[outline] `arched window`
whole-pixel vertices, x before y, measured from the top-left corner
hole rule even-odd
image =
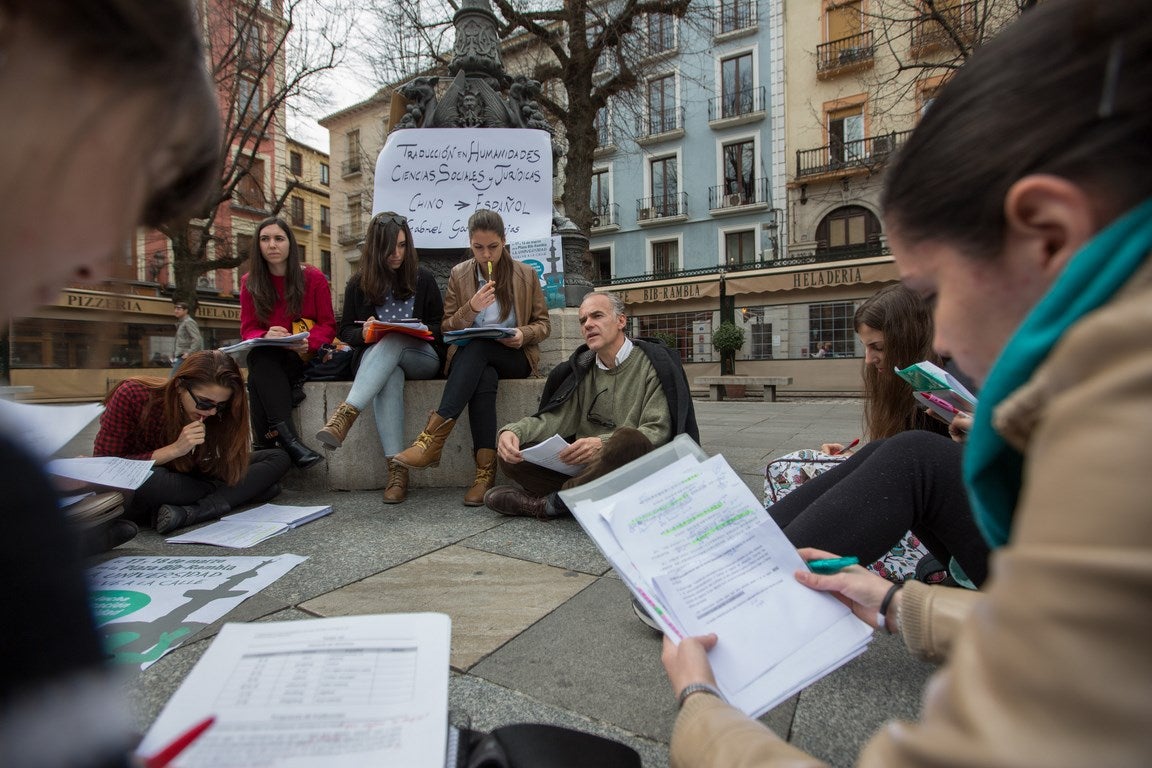
[[[881,225],[879,219],[869,210],[861,206],[844,206],[831,212],[822,219],[816,230],[816,237],[819,251],[847,249],[858,250],[879,249],[880,245]]]

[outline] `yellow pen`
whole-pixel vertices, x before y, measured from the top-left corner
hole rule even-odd
[[[492,280],[493,266],[490,260],[487,264],[488,278],[490,282]]]

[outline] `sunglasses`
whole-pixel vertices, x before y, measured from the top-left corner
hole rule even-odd
[[[377,214],[373,218],[373,222],[379,222],[384,225],[391,223],[403,228],[408,222],[407,218],[399,214],[392,212],[382,212]]]
[[[202,411],[214,410],[219,414],[226,412],[229,404],[228,401],[217,402],[199,397],[188,388],[185,389],[193,400],[196,409]]]

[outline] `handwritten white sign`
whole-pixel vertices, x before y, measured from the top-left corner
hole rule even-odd
[[[400,129],[390,134],[376,164],[373,212],[394,211],[407,217],[416,248],[467,248],[467,220],[478,209],[490,209],[499,213],[505,222],[507,241],[517,241],[547,238],[551,235],[552,207],[552,168],[550,135],[545,131],[530,129]]]

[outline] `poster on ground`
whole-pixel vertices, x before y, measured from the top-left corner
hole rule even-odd
[[[103,563],[88,571],[94,616],[107,651],[115,662],[146,668],[167,653],[193,637],[203,628],[223,617],[242,602],[271,584],[308,558],[286,554],[266,557],[191,557],[137,556],[121,557]]]

